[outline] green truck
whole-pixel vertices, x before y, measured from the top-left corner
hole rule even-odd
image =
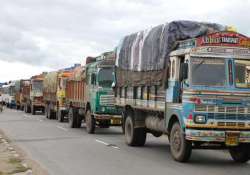
[[[66,100],[68,107],[69,115],[68,113],[69,123],[70,127],[75,128],[80,127],[83,120],[86,124],[86,128],[88,133],[94,133],[96,126],[103,128],[108,128],[111,126],[121,126],[121,117],[119,111],[114,107],[115,100],[114,93],[112,88],[113,76],[115,60],[115,52],[107,52],[98,57],[89,57],[86,59],[86,63],[85,67],[82,67],[74,72],[72,77],[67,81],[66,88]]]

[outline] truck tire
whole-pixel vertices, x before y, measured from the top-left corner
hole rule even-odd
[[[76,128],[80,128],[82,124],[82,120],[84,118],[82,116],[77,113],[79,112],[76,112]]]
[[[31,107],[31,111],[32,115],[35,115],[36,113],[35,108],[36,107],[32,105]]]
[[[24,112],[27,113],[27,105],[25,105],[24,108]]]
[[[49,107],[45,106],[45,113],[44,113],[46,117],[47,119],[48,117],[48,108]]]
[[[92,115],[90,110],[87,110],[86,115],[86,129],[89,134],[93,134],[95,131],[95,120],[93,115]]]
[[[236,147],[233,147],[229,149],[229,152],[233,160],[238,163],[245,163],[249,161],[250,159],[250,144],[242,144]]]
[[[53,113],[51,109],[48,109],[48,119],[54,119],[54,117]]]
[[[59,122],[63,122],[64,120],[64,115],[63,111],[59,110],[57,112],[57,118]]]
[[[43,107],[42,109],[42,113],[44,116],[45,112],[45,107]]]
[[[76,111],[72,108],[69,109],[69,115],[68,113],[69,119],[69,127],[72,128],[76,128],[77,126],[76,127],[77,123],[76,116],[74,111]]]
[[[126,116],[125,111],[122,111],[122,115],[121,113],[122,117],[122,125],[121,123],[122,127],[122,133],[125,134],[125,122]]]
[[[27,106],[27,113],[31,113],[31,107],[29,106]]]
[[[125,135],[126,143],[130,146],[144,146],[146,141],[146,138],[147,134],[145,128],[135,128],[134,126],[134,122],[131,114],[128,114],[125,121]]]
[[[171,154],[174,159],[175,160],[179,162],[187,162],[189,159],[191,155],[192,151],[192,143],[186,140],[182,130],[180,126],[179,122],[175,122],[172,127],[170,133],[170,148]]]

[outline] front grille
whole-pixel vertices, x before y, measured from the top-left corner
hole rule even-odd
[[[223,105],[218,106],[214,105],[195,105],[195,112],[205,112],[210,113],[208,112],[215,113],[223,113],[240,114],[250,114],[250,107],[246,107],[232,106],[221,106]]]
[[[212,105],[195,105],[195,113],[206,113],[208,119],[217,121],[218,126],[232,126],[245,127],[244,121],[250,121],[250,107],[230,106],[226,106],[218,105],[220,106]],[[226,122],[221,122],[224,121]],[[241,123],[236,123],[239,122]]]
[[[115,98],[114,95],[100,95],[100,105],[109,106],[113,106],[115,102]]]

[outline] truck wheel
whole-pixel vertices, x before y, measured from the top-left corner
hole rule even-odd
[[[45,107],[45,115],[47,119],[48,117],[48,109],[46,105]]]
[[[82,121],[83,117],[77,113],[75,114],[76,116],[76,128],[80,128],[82,124]]]
[[[27,113],[31,113],[31,107],[29,106],[27,106]]]
[[[69,109],[69,115],[68,113],[69,119],[69,127],[72,128],[76,128],[76,116],[74,112],[74,109],[72,108]]]
[[[143,146],[145,145],[146,139],[147,134],[145,128],[136,128],[135,129],[133,120],[130,113],[126,118],[125,123],[125,135],[126,143],[131,146]]]
[[[249,161],[250,159],[250,144],[244,144],[234,147],[231,148],[230,147],[229,152],[233,160],[238,163],[245,163]]]
[[[48,117],[49,119],[53,119],[53,113],[51,109],[48,109]]]
[[[27,105],[25,105],[24,108],[24,112],[27,113]]]
[[[191,155],[192,151],[192,143],[186,140],[182,130],[179,123],[177,122],[175,122],[172,127],[170,134],[170,149],[172,157],[177,161],[182,162],[184,162],[188,161]]]
[[[43,107],[42,109],[42,113],[44,116],[45,112],[45,107]]]
[[[86,115],[86,129],[89,134],[93,134],[95,131],[95,120],[93,116],[93,114],[92,116],[90,110],[87,110]]]
[[[36,107],[32,105],[31,107],[31,111],[32,115],[35,115],[36,113],[35,108]]]
[[[122,125],[121,123],[122,127],[122,132],[124,135],[125,131],[125,122],[126,116],[125,111],[122,111]]]
[[[58,110],[57,114],[57,118],[59,122],[63,122],[64,120],[64,115],[63,111],[59,110]]]

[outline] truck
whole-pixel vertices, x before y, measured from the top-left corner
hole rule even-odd
[[[115,52],[107,52],[97,57],[88,57],[86,60],[86,65],[75,71],[75,73],[73,77],[67,81],[66,90],[66,99],[68,106],[69,113],[68,114],[69,122],[69,126],[73,128],[79,128],[84,120],[86,124],[86,129],[89,134],[95,133],[95,129],[97,126],[101,128],[108,128],[111,126],[121,126],[121,118],[120,111],[115,108],[114,104],[115,100],[114,95],[112,88],[113,77],[115,58]]]
[[[6,106],[10,108],[14,108],[16,106],[15,99],[15,83],[11,81],[2,86],[3,93],[2,96],[3,101]]]
[[[24,103],[24,110],[26,113],[30,113],[33,115],[35,115],[37,111],[41,111],[43,114],[45,111],[45,107],[43,99],[43,84],[44,76],[46,75],[45,71],[44,73],[30,77],[30,83],[28,86],[24,86],[25,94],[25,99],[26,99]]]
[[[204,23],[189,21],[173,21],[173,22],[155,27],[149,30],[126,36],[121,42],[117,48],[117,55],[114,86],[116,98],[116,106],[122,110],[123,127],[125,131],[125,141],[130,146],[141,146],[145,145],[147,133],[151,133],[154,137],[159,137],[164,134],[168,136],[171,154],[174,160],[181,162],[187,162],[191,155],[193,149],[227,149],[235,162],[244,163],[250,159],[250,82],[249,74],[250,72],[250,38],[236,32],[229,27],[212,23]]]
[[[47,118],[51,119],[56,118],[59,122],[63,122],[65,117],[66,116],[68,112],[65,105],[66,105],[65,97],[66,83],[67,79],[71,76],[72,72],[73,71],[67,70],[61,70],[59,71],[50,72],[45,76],[43,84],[43,95],[45,106],[45,114]]]

